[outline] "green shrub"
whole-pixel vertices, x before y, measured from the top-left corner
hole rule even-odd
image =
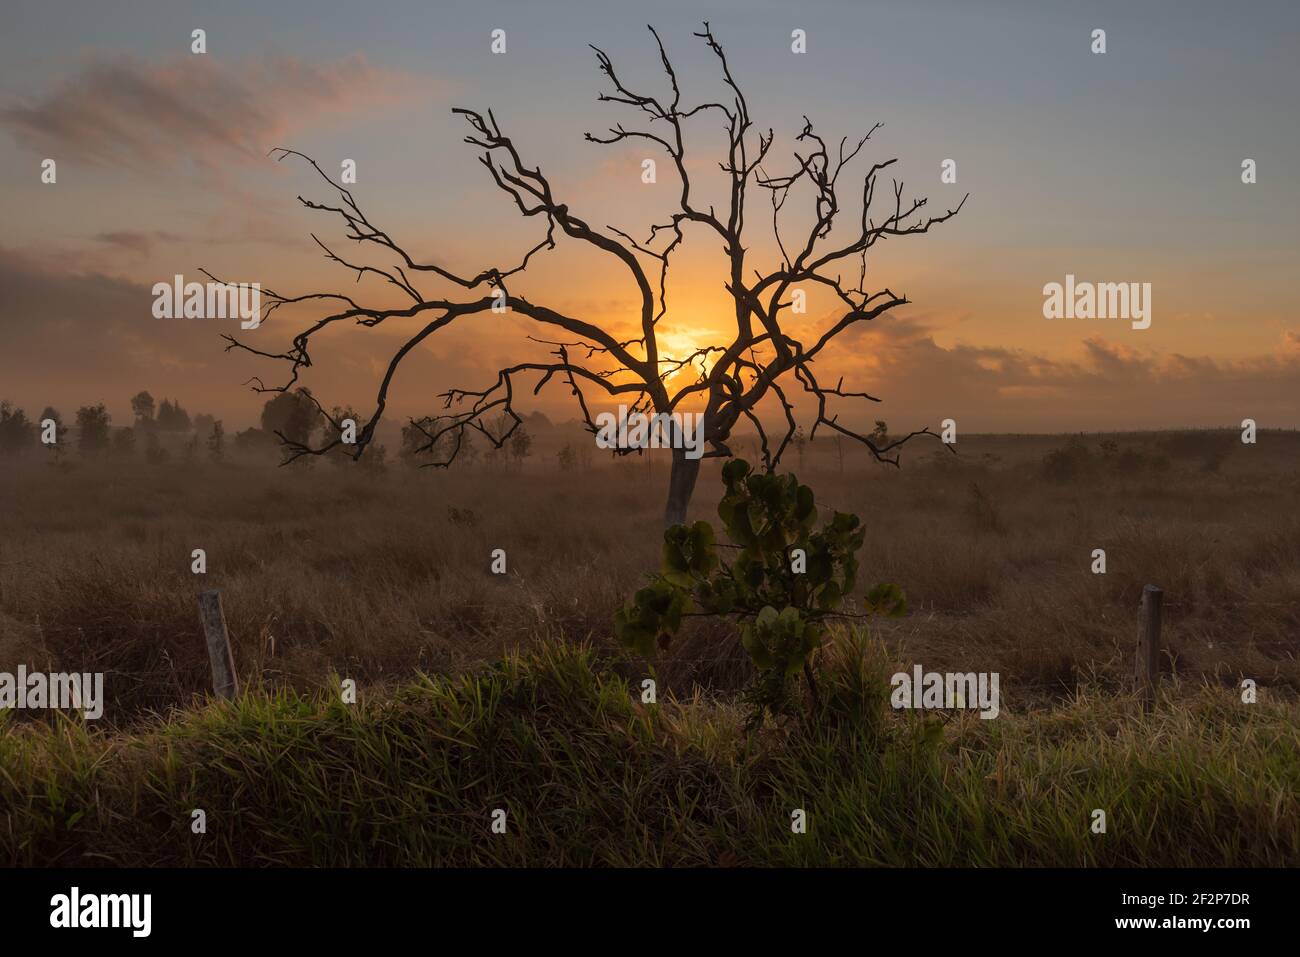
[[[789,679],[803,671],[816,706],[817,686],[808,658],[821,643],[828,619],[846,616],[839,610],[855,588],[858,564],[855,556],[866,534],[857,515],[837,512],[817,531],[815,494],[792,475],[758,474],[744,460],[732,459],[721,469],[725,492],[716,510],[737,554],[731,563],[721,560],[713,527],[707,522],[673,526],[665,532],[660,573],[615,614],[615,637],[625,646],[649,658],[658,646],[667,646],[687,615],[728,616],[739,622],[740,641],[756,666],[758,677],[748,693],[752,726],[760,725],[765,715],[790,713]],[[865,595],[865,612],[901,616],[906,608],[903,592],[895,585],[877,585]]]

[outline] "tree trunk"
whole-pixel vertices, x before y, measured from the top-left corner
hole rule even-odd
[[[699,474],[700,459],[688,459],[683,448],[673,448],[672,453],[672,464],[669,481],[669,492],[664,517],[665,528],[685,522],[687,509]]]

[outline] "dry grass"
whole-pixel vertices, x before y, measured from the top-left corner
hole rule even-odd
[[[364,686],[405,680],[415,671],[457,673],[561,633],[609,651],[612,612],[656,565],[667,462],[635,459],[582,472],[558,473],[551,457],[511,472],[483,469],[414,472],[396,465],[378,476],[349,467],[274,468],[264,464],[47,464],[31,456],[0,471],[0,671],[24,663],[47,670],[105,670],[110,721],[187,702],[206,687],[207,667],[194,596],[200,588],[221,587],[242,679],[249,687],[311,689],[343,674]],[[1004,707],[1091,683],[1114,687],[1130,672],[1141,587],[1150,581],[1166,588],[1166,666],[1188,680],[1227,684],[1247,675],[1266,685],[1300,688],[1300,434],[1272,432],[1253,447],[1225,444],[1222,436],[1117,435],[1118,448],[1105,455],[1096,436],[1072,451],[1061,437],[964,437],[956,458],[932,446],[915,449],[898,471],[849,456],[842,474],[828,442],[787,463],[829,505],[861,514],[869,530],[859,580],[898,582],[909,595],[911,614],[876,628],[894,656],[933,668],[1002,672]],[[749,666],[725,628],[692,631],[656,668],[675,692],[735,689],[747,679]],[[717,465],[702,473],[692,515],[713,518]],[[508,575],[489,574],[489,553],[498,546],[508,552]],[[209,573],[201,579],[189,572],[191,549],[206,549]],[[1108,574],[1091,575],[1091,551],[1106,548]]]

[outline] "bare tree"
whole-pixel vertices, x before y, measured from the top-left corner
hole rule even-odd
[[[296,335],[284,353],[257,350],[227,335],[229,346],[290,363],[291,373],[285,383],[271,388],[254,379],[258,390],[288,392],[311,362],[309,350],[315,334],[340,321],[368,327],[415,318],[419,325],[393,355],[379,386],[374,413],[360,431],[354,455],[361,456],[384,412],[391,382],[405,355],[460,318],[506,309],[536,322],[546,358],[525,359],[502,369],[484,389],[452,388],[440,394],[447,412],[433,428],[413,422],[425,435],[422,451],[436,453],[444,436],[452,436],[447,452],[428,464],[445,467],[457,458],[468,430],[478,430],[498,449],[522,421],[514,407],[518,379],[533,380],[534,395],[554,378],[569,387],[589,431],[596,432],[588,396],[628,406],[629,412],[669,413],[703,405],[706,457],[732,456],[727,440],[742,418],[757,428],[764,466],[772,471],[796,434],[795,404],[788,394],[794,384],[808,394],[816,414],[809,438],[821,427],[862,443],[880,460],[899,464],[890,452],[927,428],[882,444],[843,425],[827,406],[832,399],[880,399],[820,382],[812,365],[840,333],[910,301],[888,289],[864,290],[868,251],[883,238],[919,234],[957,214],[966,200],[938,216],[923,216],[926,199],[904,199],[900,182],[877,211],[877,180],[896,160],[873,163],[860,178],[860,207],[841,218],[840,177],[881,124],[859,138],[829,147],[805,116],[788,172],[769,175],[764,168],[776,136],[758,129],[723,49],[706,22],[698,33],[720,65],[723,96],[684,107],[676,72],[655,29],[651,28],[668,87],[661,95],[632,91],[603,50],[592,47],[610,88],[597,98],[638,112],[646,129],[617,125],[585,139],[598,144],[648,143],[666,152],[680,184],[675,210],[639,240],[616,226],[595,227],[556,195],[540,166],[529,166],[492,111],[454,110],[470,124],[466,142],[482,150],[480,162],[523,217],[545,223],[545,234],[510,265],[491,265],[469,275],[432,262],[418,262],[389,234],[371,222],[348,189],[331,179],[313,159],[291,149],[275,149],[273,155],[304,159],[338,194],[332,203],[299,198],[304,207],[341,217],[347,239],[384,256],[382,265],[349,262],[313,235],[328,260],[391,285],[410,303],[393,309],[361,304],[350,294],[331,292],[282,295],[263,287],[263,320],[284,305],[328,305],[332,310]],[[514,280],[560,241],[580,244],[599,253],[636,288],[638,337],[623,340],[594,321],[513,294]],[[729,264],[721,283],[731,299],[736,334],[729,341],[676,356],[665,355],[656,330],[669,309],[666,293],[670,260],[683,246],[689,226],[719,239]],[[719,165],[728,187],[725,201],[717,205],[697,198],[687,160],[686,127],[693,118],[720,118],[729,142]],[[827,289],[838,306],[823,330],[804,342],[782,329],[782,311],[791,308],[793,294],[817,287]],[[701,462],[674,448],[665,522],[683,521]],[[747,262],[751,206],[766,196],[763,234],[770,226],[773,263],[757,270]],[[811,226],[793,230],[783,212],[792,193],[808,204]],[[316,446],[285,439],[290,456],[326,454],[338,439]],[[760,403],[779,409],[783,424],[771,436],[760,418]],[[485,427],[488,416],[508,418],[504,434]]]

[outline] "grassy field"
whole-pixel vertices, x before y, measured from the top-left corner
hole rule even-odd
[[[0,858],[26,863],[432,863],[1300,863],[1300,704],[1300,434],[1263,432],[1258,446],[1241,446],[1235,434],[964,438],[956,457],[934,445],[914,450],[897,471],[819,443],[787,462],[828,506],[859,513],[868,528],[859,582],[895,581],[910,598],[905,619],[871,624],[870,681],[842,650],[821,655],[817,666],[843,693],[824,726],[784,725],[747,739],[735,695],[752,677],[746,656],[728,627],[699,625],[654,663],[628,658],[610,639],[612,613],[657,565],[666,463],[636,459],[564,473],[540,454],[521,468],[366,472],[323,462],[278,470],[259,463],[5,462],[0,483],[0,666],[106,672],[107,714],[93,727],[8,712],[0,739]],[[935,735],[878,705],[879,676],[919,662],[928,670],[999,671],[1002,715],[990,722],[960,714]],[[1144,719],[1125,692],[1133,661],[1141,587],[1149,581],[1165,588],[1166,687],[1156,714]],[[199,704],[209,679],[194,595],[220,587],[246,697],[235,707]],[[691,515],[712,518],[718,483],[714,465],[703,472]],[[653,670],[663,703],[643,710],[631,688]],[[491,841],[490,808],[507,808],[513,841]],[[337,681],[356,679],[362,702],[353,709],[337,704]],[[209,832],[202,841],[189,833],[190,809],[208,808]],[[1237,685],[1247,676],[1260,684],[1260,703],[1243,706]],[[809,834],[790,834],[789,811],[809,810]],[[1091,809],[1108,809],[1108,835],[1089,833]],[[507,550],[508,575],[489,574],[491,549]],[[208,574],[191,574],[193,548],[206,549]],[[1107,550],[1107,574],[1091,574],[1093,548]]]
[[[666,467],[634,459],[588,471],[559,473],[552,460],[526,463],[522,470],[415,471],[395,466],[379,476],[318,462],[310,469],[275,469],[262,464],[169,466],[20,463],[0,475],[0,664],[106,672],[110,720],[186,702],[208,684],[207,663],[194,595],[203,588],[221,587],[240,674],[249,687],[312,689],[337,673],[368,685],[423,672],[452,673],[497,660],[507,651],[559,633],[609,651],[613,611],[657,568]],[[859,514],[867,526],[860,582],[893,581],[907,592],[911,614],[877,629],[901,661],[1001,672],[1005,691],[1068,693],[1083,683],[1115,684],[1130,674],[1143,584],[1165,588],[1165,668],[1186,678],[1233,684],[1243,677],[1300,691],[1300,434],[1265,432],[1259,447],[1238,447],[1212,472],[1204,464],[1215,443],[1157,436],[1119,437],[1119,454],[1091,453],[1073,466],[1043,463],[1068,446],[1062,437],[971,438],[958,456],[920,446],[900,470],[848,458],[842,473],[829,446],[789,462],[822,503]],[[657,664],[675,691],[733,691],[749,679],[745,655],[728,629],[699,628]],[[719,484],[712,464],[701,477],[691,517],[713,518]],[[489,573],[493,548],[506,550],[508,575]],[[191,551],[206,550],[207,575],[191,574]],[[1090,573],[1094,548],[1107,550],[1107,574]]]
[[[1275,865],[1300,862],[1300,734],[1293,707],[1268,703],[1246,708],[1210,691],[1173,688],[1150,719],[1129,699],[1082,693],[1054,710],[989,721],[899,719],[889,708],[880,652],[844,637],[822,659],[823,710],[805,722],[747,737],[736,709],[702,698],[643,707],[629,685],[574,647],[546,642],[477,675],[423,680],[354,706],[284,694],[210,706],[139,727],[132,736],[91,735],[71,720],[41,733],[30,727],[0,736],[0,806],[6,806],[0,857],[18,864],[274,865]],[[191,833],[192,810],[205,810],[207,833]],[[1092,812],[1107,812],[1106,834],[1091,832]],[[793,810],[806,812],[807,833],[792,833]],[[492,811],[505,810],[505,834],[491,831]]]

